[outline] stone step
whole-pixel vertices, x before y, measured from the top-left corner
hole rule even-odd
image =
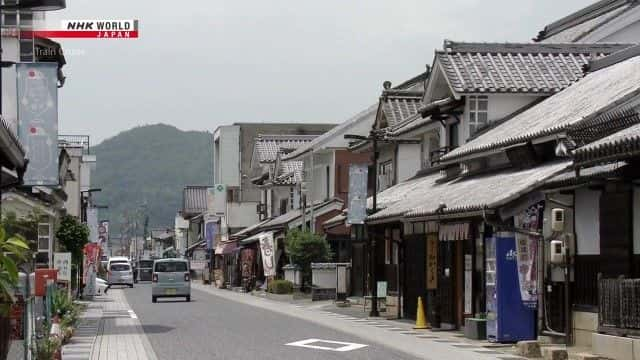
[[[552,347],[544,347],[542,350],[542,355],[544,360],[567,360],[568,358],[568,354],[566,348]]]

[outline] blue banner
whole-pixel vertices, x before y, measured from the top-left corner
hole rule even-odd
[[[215,239],[218,233],[218,226],[217,219],[215,220],[208,220],[205,224],[205,234],[206,246],[207,250],[210,250],[214,248],[216,244],[215,243]]]
[[[18,128],[19,138],[24,147],[29,162],[24,178],[24,185],[59,185],[58,152],[58,122],[57,63],[21,63],[17,67]]]

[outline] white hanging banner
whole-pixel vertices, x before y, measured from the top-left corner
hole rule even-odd
[[[537,271],[536,264],[538,241],[538,237],[516,232],[515,238],[516,242],[516,246],[518,277],[520,287],[521,299],[525,306],[536,309],[537,305]],[[538,232],[542,226],[542,216],[544,207],[543,202],[531,206],[521,213],[514,217],[514,224],[516,228],[527,230],[533,232]]]
[[[276,276],[275,250],[274,243],[273,232],[265,232],[260,235],[259,240],[263,265],[264,276]]]

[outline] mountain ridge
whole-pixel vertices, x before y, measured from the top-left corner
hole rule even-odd
[[[142,125],[124,131],[95,145],[91,150],[96,156],[96,168],[92,175],[92,187],[103,190],[94,194],[95,204],[106,205],[108,209],[100,209],[100,218],[110,220],[110,236],[123,235],[129,228],[126,223],[132,223],[134,214],[138,215],[138,223],[143,224],[144,211],[140,206],[146,203],[146,212],[149,217],[149,229],[160,227],[173,227],[175,213],[182,207],[182,188],[187,185],[205,185],[213,182],[213,142],[211,133],[200,131],[183,131],[170,125],[162,124]],[[138,226],[138,235],[142,235],[142,225]]]

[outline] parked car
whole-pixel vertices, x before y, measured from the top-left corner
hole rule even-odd
[[[137,274],[136,281],[150,281],[152,280],[153,268],[154,260],[139,260],[137,264],[137,269],[136,267]]]
[[[127,263],[115,263],[110,265],[108,273],[108,281],[109,285],[126,285],[132,288],[134,283],[133,278],[133,273],[131,265]]]
[[[152,286],[152,302],[156,303],[158,298],[165,297],[185,297],[188,303],[191,299],[191,292],[189,268],[189,264],[187,260],[179,259],[161,259],[155,261],[153,265]]]
[[[131,265],[129,258],[122,256],[117,256],[113,257],[110,257],[108,260],[107,267],[107,271],[109,271],[112,264],[121,263],[125,263]]]

